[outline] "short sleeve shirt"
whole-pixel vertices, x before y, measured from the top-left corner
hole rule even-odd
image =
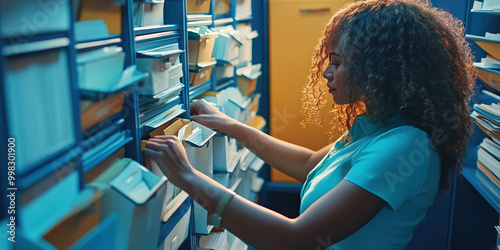
[[[432,204],[437,192],[440,176],[440,159],[437,152],[433,150],[432,143],[425,132],[415,127],[405,125],[396,115],[384,122],[372,123],[366,116],[358,116],[350,132],[339,139],[325,157],[308,175],[301,192],[301,213],[333,188],[344,179],[353,183],[386,201],[387,205],[370,221],[356,232],[328,248],[333,249],[402,249],[411,241],[413,232],[418,223],[424,218],[428,207]]]

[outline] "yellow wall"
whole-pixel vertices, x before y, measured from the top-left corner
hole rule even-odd
[[[303,118],[300,112],[301,108],[301,92],[308,79],[314,49],[323,31],[325,25],[334,13],[349,1],[342,0],[269,0],[269,42],[270,64],[270,123],[271,135],[280,139],[312,149],[317,150],[328,144],[328,137],[322,129],[311,125],[304,129],[300,124]],[[271,181],[290,182],[297,182],[291,178],[272,168]],[[328,111],[324,108],[322,116],[328,119]],[[326,107],[331,107],[332,101],[330,96]],[[306,9],[317,10],[308,12],[300,9]]]

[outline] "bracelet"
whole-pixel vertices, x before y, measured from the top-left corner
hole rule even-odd
[[[229,189],[228,189],[226,193],[224,193],[217,206],[214,213],[209,216],[208,220],[209,224],[213,224],[215,228],[220,228],[221,224],[221,217],[222,213],[229,202],[234,196],[235,192]]]

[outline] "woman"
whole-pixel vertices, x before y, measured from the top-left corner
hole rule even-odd
[[[414,228],[423,219],[437,192],[450,188],[450,176],[458,172],[465,155],[466,144],[470,137],[471,123],[468,112],[468,103],[473,83],[472,58],[464,38],[461,23],[442,11],[432,8],[429,3],[406,0],[359,1],[346,6],[333,16],[325,29],[323,37],[316,48],[310,80],[303,94],[303,111],[309,124],[321,122],[318,109],[323,105],[325,89],[333,96],[335,112],[345,134],[334,143],[316,152],[281,141],[229,118],[202,100],[191,105],[193,120],[233,137],[270,165],[303,182],[300,217],[291,219],[259,206],[233,194],[224,187],[194,169],[189,163],[182,145],[176,137],[156,137],[149,140],[145,154],[158,163],[164,173],[177,186],[186,191],[212,214],[214,222],[221,218],[224,227],[246,242],[259,249],[402,249],[410,242]]]

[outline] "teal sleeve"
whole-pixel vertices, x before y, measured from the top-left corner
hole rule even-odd
[[[416,195],[421,187],[427,173],[432,146],[425,131],[409,126],[402,126],[388,131],[376,137],[353,158],[352,167],[344,179],[345,179],[376,195],[386,201],[390,208],[394,211],[398,209],[406,200]]]

